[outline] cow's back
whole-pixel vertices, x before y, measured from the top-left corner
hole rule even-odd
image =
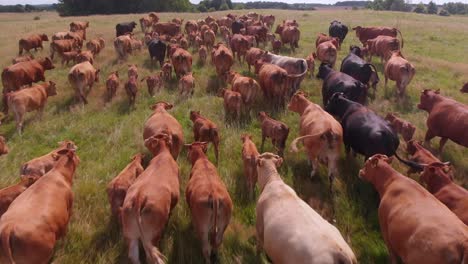
[[[436,136],[448,138],[457,143],[463,146],[468,147],[468,134],[464,132],[468,130],[468,106],[451,99],[445,98],[443,100],[435,104],[427,119],[427,127],[434,131]]]

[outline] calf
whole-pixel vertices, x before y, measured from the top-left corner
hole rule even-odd
[[[35,176],[30,176],[22,175],[19,183],[10,186],[2,189],[0,191],[0,217],[5,213],[12,202],[22,193],[36,181],[39,177]]]
[[[131,46],[132,41],[131,37],[128,35],[123,35],[114,39],[114,42],[113,42],[115,50],[118,56],[118,60],[120,61],[125,60],[128,58],[128,54],[132,54],[132,44]]]
[[[422,146],[421,142],[415,140],[411,140],[407,142],[407,146],[406,150],[409,156],[409,160],[410,160],[419,164],[422,164],[427,165],[433,163],[441,163],[441,161],[436,157],[428,150]],[[414,173],[422,171],[425,167],[422,167],[418,170],[411,168],[410,168],[407,173],[408,174]]]
[[[158,92],[159,93],[163,85],[163,72],[159,72],[159,74],[154,74],[156,75],[144,77],[141,81],[142,83],[145,79],[146,80],[148,91],[148,93],[151,95],[149,96],[154,96],[154,91],[156,87],[156,92]]]
[[[163,80],[167,81],[166,82],[171,80],[172,78],[172,69],[173,67],[170,61],[166,61],[163,66],[162,69],[162,74]]]
[[[232,90],[241,93],[243,102],[249,109],[255,101],[260,91],[260,85],[252,78],[243,76],[235,71],[228,71],[227,74],[226,81],[231,84]]]
[[[195,142],[188,146],[188,156],[192,166],[189,181],[186,188],[186,199],[190,209],[193,223],[197,235],[201,243],[202,251],[207,263],[216,263],[218,250],[222,242],[224,233],[230,221],[233,208],[232,201],[225,185],[220,178],[215,166],[209,161],[206,155],[207,147],[207,142]]]
[[[72,187],[73,178],[77,167],[79,163],[79,159],[73,150],[64,150],[56,154],[57,165],[53,169],[39,179],[14,200],[9,207],[6,213],[0,218],[0,237],[3,242],[0,248],[0,263],[48,263],[52,257],[55,245],[57,241],[66,235],[68,223],[71,217],[74,197]]]
[[[241,61],[242,63],[242,58],[246,59],[245,58],[247,50],[251,47],[247,39],[243,35],[239,34],[237,34],[233,32],[234,35],[231,37],[230,44],[233,56],[235,57],[237,52],[237,57],[240,63]]]
[[[68,75],[68,81],[75,91],[75,97],[76,101],[82,104],[88,104],[87,97],[91,90],[95,82],[99,82],[99,74],[100,70],[94,68],[90,62],[86,61],[78,64],[71,68]],[[88,87],[88,89],[85,88]]]
[[[194,141],[201,142],[211,142],[213,143],[216,161],[216,165],[218,163],[219,149],[220,138],[219,134],[219,130],[216,124],[207,118],[201,115],[199,111],[190,111],[190,120],[192,121],[193,125]]]
[[[206,63],[207,55],[207,48],[203,45],[199,48],[198,52],[200,60],[201,63],[204,64]]]
[[[56,86],[55,82],[49,81],[50,82],[40,85],[35,85],[29,88],[13,92],[7,94],[8,106],[13,112],[15,116],[16,126],[18,133],[21,134],[23,129],[24,115],[28,112],[38,110],[39,116],[42,117],[47,101],[48,97],[57,95]]]
[[[129,63],[127,72],[128,78],[129,78],[133,77],[138,78],[138,68],[136,64],[130,64]]]
[[[335,37],[339,39],[340,44],[343,43],[344,40],[348,32],[348,27],[340,22],[340,21],[335,20],[331,22],[329,28],[329,34],[331,37]]]
[[[360,178],[371,183],[376,189],[380,196],[380,200],[378,216],[383,237],[388,249],[392,264],[398,262],[398,256],[404,263],[425,263],[429,264],[450,263],[463,263],[468,261],[468,245],[466,239],[468,235],[468,227],[444,205],[415,181],[395,171],[390,164],[391,160],[386,155],[376,154],[369,159],[359,173]]]
[[[37,52],[37,48],[41,48],[41,50],[43,49],[42,42],[45,41],[49,41],[49,40],[46,34],[34,34],[24,38],[20,39],[19,42],[19,55],[22,55],[24,49],[27,53],[28,52],[32,49],[36,50]]]
[[[70,61],[71,61],[76,64],[77,60],[76,59],[79,53],[79,51],[70,51],[68,52],[64,52],[59,54],[61,58],[61,62],[62,66],[63,66],[65,62],[68,67]]]
[[[264,249],[269,258],[275,263],[329,263],[358,264],[355,255],[340,233],[338,229],[325,220],[298,196],[295,191],[282,180],[277,169],[283,162],[282,158],[271,153],[264,153],[257,158],[258,185],[261,192],[256,208],[256,226],[257,250]],[[321,238],[319,242],[316,238]]]
[[[135,106],[136,98],[138,91],[137,80],[135,76],[130,76],[128,80],[125,84],[125,90],[129,99],[129,103],[130,107],[134,108]]]
[[[278,54],[280,53],[281,47],[283,46],[283,42],[282,44],[281,40],[274,39],[274,40],[271,41],[271,42],[273,53]]]
[[[390,58],[385,65],[384,73],[385,77],[385,88],[387,85],[388,79],[396,81],[397,93],[399,98],[404,96],[407,86],[411,81],[415,74],[415,70],[414,66],[410,63],[402,56],[401,52],[393,52]]]
[[[50,53],[51,53],[50,57],[53,61],[55,53],[61,54],[65,52],[68,52],[79,49],[78,43],[73,39],[64,39],[60,40],[55,40],[51,42],[50,47]]]
[[[183,97],[193,96],[195,87],[195,80],[192,72],[190,72],[186,74],[179,80],[179,95]]]
[[[91,63],[89,64],[93,64],[94,62],[94,56],[92,52],[90,51],[81,51],[76,55],[75,60],[76,61],[74,62],[79,63],[87,61]]]
[[[275,32],[276,33],[280,35],[281,41],[283,45],[289,43],[292,51],[294,52],[295,48],[299,48],[298,43],[300,39],[300,31],[297,26],[278,25],[278,26]]]
[[[94,39],[87,42],[86,44],[86,48],[94,54],[92,55],[96,55],[99,54],[102,49],[104,49],[105,45],[105,40],[101,37],[97,38],[99,39]]]
[[[121,208],[123,204],[128,190],[138,177],[144,170],[142,163],[144,156],[143,154],[136,154],[128,165],[114,178],[108,184],[106,189],[109,201],[111,208],[112,215],[121,223]]]
[[[397,37],[397,33],[399,33],[400,34],[402,47],[403,48],[404,41],[401,33],[398,29],[389,27],[364,27],[358,26],[351,29],[356,31],[356,35],[359,39],[362,44],[365,45],[367,41],[367,40],[375,38],[381,35],[393,37]]]
[[[116,72],[112,72],[108,77],[106,81],[107,99],[107,101],[111,101],[112,99],[116,94],[118,88],[120,84],[119,75],[118,71],[114,71]]]
[[[315,60],[317,57],[316,52],[312,53],[306,57],[307,68],[310,73],[311,78],[313,78],[314,73],[315,69]]]
[[[416,127],[407,121],[400,118],[395,114],[393,113],[388,113],[386,117],[385,118],[391,125],[395,132],[396,132],[402,135],[403,139],[407,142],[411,140],[416,130]]]
[[[153,151],[154,157],[148,166],[128,189],[121,211],[122,219],[123,232],[128,248],[128,255],[131,263],[136,264],[140,263],[139,254],[139,241],[143,245],[148,263],[153,263],[162,264],[164,257],[157,247],[161,239],[172,210],[178,202],[179,198],[179,168],[171,153],[170,145],[171,141],[170,135],[162,133],[151,136],[145,143],[150,145]]]
[[[243,143],[242,153],[242,157],[244,170],[244,176],[245,176],[250,199],[253,200],[254,198],[254,193],[255,185],[257,181],[256,160],[257,156],[259,156],[259,153],[254,142],[252,140],[252,136],[248,134],[244,134],[240,137]]]
[[[0,136],[0,156],[5,155],[9,153],[9,149],[6,143],[6,139],[2,136]]]
[[[371,86],[374,91],[374,97],[375,97],[377,85],[379,81],[377,70],[373,64],[367,62],[361,58],[362,51],[360,47],[354,46],[350,46],[350,53],[342,60],[340,71],[367,85],[367,91]]]
[[[337,41],[335,40],[330,40],[332,41],[327,41],[320,43],[317,47],[317,52],[316,50],[317,58],[317,59],[321,61],[323,63],[330,64],[332,68],[333,68],[336,62],[337,54],[337,48],[336,50]]]
[[[261,124],[262,133],[262,137],[261,150],[263,153],[265,138],[271,138],[273,146],[277,149],[279,156],[283,156],[285,146],[286,142],[289,132],[289,127],[284,123],[271,118],[265,112],[262,111],[258,113],[258,118]]]
[[[224,100],[224,109],[226,114],[229,114],[234,115],[235,118],[240,118],[241,116],[242,95],[239,92],[233,91],[229,89],[221,89],[218,95],[218,96],[223,98]]]
[[[205,31],[204,32],[202,36],[202,37],[204,41],[204,45],[206,45],[208,49],[212,48],[214,45],[216,38],[216,36],[214,32],[210,29],[209,29]]]

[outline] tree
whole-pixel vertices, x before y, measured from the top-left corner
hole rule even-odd
[[[436,4],[432,1],[431,0],[428,4],[427,9],[427,13],[430,14],[436,14],[438,13],[438,9]]]
[[[450,16],[449,12],[447,10],[443,9],[439,12],[440,17],[441,16]]]
[[[426,13],[426,9],[425,5],[421,2],[422,3],[419,3],[413,11],[413,12],[418,13]]]

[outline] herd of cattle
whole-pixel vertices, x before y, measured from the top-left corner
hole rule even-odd
[[[299,46],[300,30],[296,20],[285,20],[271,33],[276,17],[251,13],[242,16],[230,15],[217,19],[210,17],[185,23],[185,33],[181,33],[183,19],[176,18],[169,22],[161,22],[155,12],[139,20],[144,37],[141,41],[132,33],[137,24],[133,22],[117,24],[114,46],[119,61],[124,61],[135,51],[147,47],[151,60],[159,61],[161,72],[140,79],[146,81],[151,97],[176,75],[181,96],[186,97],[193,95],[195,85],[190,48],[198,52],[201,63],[205,63],[209,52],[218,77],[230,85],[232,89],[220,89],[218,95],[223,98],[225,112],[238,119],[244,114],[250,114],[253,105],[263,96],[278,109],[286,108],[300,115],[300,136],[292,141],[291,150],[297,152],[297,143],[302,142],[312,167],[310,175],[314,176],[320,164],[327,166],[331,193],[334,177],[339,175],[338,164],[343,144],[347,153],[361,154],[367,159],[358,177],[373,184],[380,196],[379,223],[393,264],[401,257],[404,263],[468,263],[468,191],[454,182],[451,164],[442,162],[426,148],[432,138],[440,136],[439,155],[448,139],[468,148],[468,106],[441,95],[439,91],[422,90],[418,108],[429,113],[424,145],[413,138],[416,127],[391,112],[384,119],[366,106],[369,87],[375,90],[379,80],[377,69],[371,62],[372,55],[379,56],[384,63],[385,85],[388,79],[396,82],[398,98],[402,97],[416,70],[402,54],[403,38],[399,41],[395,27],[353,27],[363,46],[351,46],[349,55],[342,60],[340,72],[334,69],[338,53],[349,28],[337,20],[330,24],[329,35],[318,34],[316,44],[316,50],[304,59],[279,55],[282,45],[289,44],[292,51]],[[260,154],[250,134],[242,135],[242,157],[247,191],[253,201],[257,183],[260,191],[256,211],[257,244],[274,263],[358,263],[355,255],[338,230],[298,197],[295,191],[283,182],[277,170],[282,163],[289,131],[287,124],[271,118],[266,112],[258,112],[262,133],[261,152],[266,138],[271,138],[278,155],[268,152]],[[140,242],[143,247],[148,263],[164,263],[165,259],[158,246],[171,212],[179,200],[179,168],[176,161],[184,145],[183,126],[167,111],[175,106],[164,101],[151,105],[152,113],[145,123],[143,135],[144,143],[153,156],[147,167],[143,168],[143,154],[136,154],[130,163],[108,185],[107,191],[113,216],[118,220],[128,247],[128,256],[132,263],[140,263]],[[73,204],[72,181],[80,160],[76,153],[77,146],[71,141],[64,141],[52,152],[25,163],[20,170],[21,182],[0,191],[0,263],[46,263],[51,259],[56,241],[65,235]],[[35,58],[21,53],[42,48],[42,42],[50,40],[46,34],[32,35],[19,41],[19,56],[2,73],[4,114],[13,111],[19,134],[23,128],[23,117],[26,112],[37,110],[42,114],[49,96],[57,95],[55,82],[31,84],[45,80],[44,71],[54,69],[53,61],[56,53],[64,65],[72,61],[76,64],[69,70],[68,80],[75,93],[77,104],[87,104],[87,98],[101,71],[95,68],[94,59],[106,45],[103,37],[88,41],[82,50],[89,22],[76,21],[70,24],[70,31],[52,35],[49,58]],[[207,263],[214,263],[233,210],[233,202],[214,165],[206,155],[208,143],[213,143],[217,165],[221,135],[217,125],[197,111],[190,111],[190,119],[193,123],[194,143],[185,144],[192,167],[186,193],[194,227]],[[298,90],[307,73],[314,74],[315,60],[320,61],[317,77],[323,80],[322,93],[323,107],[308,100],[305,92]],[[134,105],[139,90],[138,65],[128,65],[128,78],[124,85],[130,105]],[[418,172],[427,190],[411,179],[397,172],[390,165],[392,155],[410,167],[408,174]],[[110,72],[106,82],[106,99],[112,100],[120,86],[119,72]],[[249,71],[254,67],[257,80],[231,70],[236,58],[240,64],[247,62]],[[402,159],[397,153],[400,142],[398,134],[405,140],[409,160]],[[0,136],[0,155],[9,153],[5,138]],[[267,47],[270,42],[273,53],[258,47]],[[468,92],[468,83],[460,91]],[[225,41],[216,43],[217,35]]]

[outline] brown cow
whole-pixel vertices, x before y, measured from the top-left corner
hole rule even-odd
[[[116,51],[118,56],[118,60],[122,61],[127,59],[128,55],[132,53],[132,40],[130,36],[128,35],[121,35],[123,36],[116,37],[114,41],[114,47]]]
[[[182,148],[184,142],[183,131],[182,127],[178,121],[170,114],[166,110],[172,109],[173,105],[166,102],[158,102],[149,108],[154,111],[149,118],[145,121],[144,129],[143,138],[145,142],[145,146],[154,154],[157,150],[152,148],[151,141],[146,142],[151,137],[161,133],[165,133],[169,135],[171,139],[170,148],[174,159],[178,159],[177,158]]]
[[[216,36],[214,32],[210,29],[204,31],[202,37],[204,41],[204,46],[205,44],[208,48],[209,49],[213,47],[216,39]]]
[[[323,63],[330,64],[332,68],[334,67],[337,57],[337,51],[336,46],[338,45],[338,41],[334,40],[330,40],[332,41],[328,41],[320,43],[317,47],[316,56],[317,54],[317,59],[321,61]]]
[[[163,64],[163,65],[161,69],[162,71],[162,76],[164,81],[170,81],[172,78],[172,69],[173,67],[169,60]]]
[[[281,41],[283,45],[289,43],[292,51],[294,52],[295,48],[299,48],[298,43],[300,39],[300,31],[297,26],[292,26],[278,25],[278,26],[275,32],[276,33],[280,35]]]
[[[266,138],[271,138],[273,146],[277,149],[278,155],[283,156],[287,138],[289,134],[289,127],[284,123],[276,120],[268,116],[265,112],[261,111],[258,115],[258,118],[261,124],[262,134],[261,152],[263,152],[264,144]]]
[[[280,53],[281,47],[283,46],[283,42],[282,44],[281,40],[273,39],[271,42],[273,53],[278,54]]]
[[[244,176],[245,176],[250,199],[253,200],[254,196],[254,191],[257,180],[256,159],[259,154],[255,144],[252,139],[252,136],[248,134],[244,134],[240,137],[243,143],[242,153],[242,157],[244,170]]]
[[[195,80],[192,72],[189,72],[179,79],[179,94],[182,98],[183,97],[193,96],[195,87]]]
[[[379,56],[381,59],[381,63],[388,60],[394,51],[399,51],[400,49],[400,43],[398,39],[394,37],[384,36],[378,36],[377,38],[371,39],[367,41],[366,46],[368,49],[368,57],[369,55],[368,61],[371,61],[373,55]]]
[[[62,60],[61,61],[62,66],[63,66],[65,62],[68,67],[69,61],[73,61],[73,63],[76,63],[76,58],[78,55],[80,51],[71,51],[67,52],[59,53],[60,56]]]
[[[172,140],[168,134],[157,134],[147,139],[146,143],[151,145],[154,156],[147,168],[140,175],[130,187],[127,192],[121,212],[122,216],[122,223],[124,236],[128,247],[128,254],[129,258],[133,264],[140,263],[139,254],[139,242],[140,240],[146,253],[147,263],[163,264],[164,257],[157,247],[162,237],[164,229],[169,219],[172,210],[178,202],[179,198],[179,168],[171,153],[170,147]]]
[[[163,73],[162,71],[152,76],[148,76],[141,79],[141,83],[142,82],[145,80],[146,80],[148,91],[148,92],[150,96],[154,96],[154,90],[156,87],[156,92],[158,92],[159,93],[163,85]]]
[[[468,134],[464,132],[468,131],[468,123],[461,121],[464,120],[468,120],[468,106],[446,97],[439,94],[439,90],[435,91],[426,89],[421,92],[420,102],[418,106],[419,109],[427,111],[429,115],[426,122],[428,129],[425,136],[425,144],[429,145],[431,139],[437,136],[441,138],[439,148],[439,153],[442,153],[443,148],[448,139],[449,139],[463,146],[468,147]]]
[[[171,61],[177,78],[179,78],[190,72],[192,72],[192,56],[187,50],[180,48],[176,48],[172,55],[171,56]]]
[[[153,31],[159,34],[160,35],[164,35],[175,36],[180,33],[180,25],[172,22],[158,22],[153,25]]]
[[[402,135],[403,139],[407,142],[411,140],[416,130],[416,127],[407,121],[400,118],[399,118],[397,114],[393,113],[388,113],[386,117],[385,118],[390,124],[395,131],[396,132]]]
[[[16,126],[18,133],[21,135],[23,127],[24,117],[25,113],[37,110],[41,119],[47,102],[48,97],[57,95],[56,86],[55,82],[49,81],[49,83],[45,83],[40,85],[35,85],[29,88],[16,91],[7,94],[8,106],[13,112],[15,116]]]
[[[468,82],[464,84],[464,85],[460,90],[460,92],[464,93],[468,93]]]
[[[201,115],[199,111],[190,111],[190,120],[192,121],[193,125],[194,141],[201,142],[211,142],[213,143],[216,161],[218,164],[219,148],[220,139],[219,134],[219,130],[216,124],[207,118]]]
[[[45,41],[49,41],[49,40],[46,34],[34,34],[24,38],[20,39],[19,42],[19,55],[22,55],[24,49],[26,52],[30,52],[31,49],[33,49],[37,52],[37,48],[41,48],[41,50],[43,49],[42,42]]]
[[[309,55],[308,55],[306,59],[308,70],[310,73],[311,78],[313,78],[314,73],[315,69],[315,60],[317,57],[316,53],[314,52]]]
[[[407,84],[408,86],[416,72],[414,66],[405,59],[402,55],[400,51],[396,51],[398,52],[393,52],[391,56],[385,65],[384,73],[385,77],[385,89],[387,86],[388,79],[396,81],[397,93],[399,98],[404,96],[406,90]]]
[[[70,31],[75,32],[80,30],[84,30],[82,31],[86,32],[86,30],[89,26],[89,21],[74,21],[72,22],[71,22],[69,26],[70,26]],[[84,35],[84,39],[86,39],[86,35]]]
[[[451,167],[445,163],[435,162],[424,167],[424,171],[420,176],[422,182],[426,184],[428,191],[433,194],[436,198],[444,204],[466,224],[468,224],[468,191],[464,188],[454,182]]]
[[[21,178],[20,182],[0,190],[0,217],[5,213],[12,202],[22,193],[36,181],[39,177],[35,176],[30,176],[22,175]]]
[[[63,39],[59,40],[53,40],[50,45],[50,57],[53,61],[55,54],[56,53],[61,54],[65,52],[68,52],[79,49],[79,47],[77,43],[74,39]]]
[[[23,56],[19,56],[13,59],[12,60],[12,64],[16,64],[20,62],[24,62],[33,60],[35,58],[31,55],[25,55]]]
[[[95,82],[99,82],[99,74],[100,70],[94,68],[92,64],[87,61],[77,64],[70,69],[68,76],[68,80],[70,84],[73,88],[75,92],[75,98],[79,103],[84,104],[88,104],[87,97],[91,90]],[[85,88],[88,87],[88,89]]]
[[[230,70],[230,69],[234,63],[234,60],[232,52],[223,44],[218,44],[214,47],[213,51],[212,56],[213,65],[214,63],[216,70],[218,76],[221,77]]]
[[[231,114],[229,115],[234,115],[235,118],[240,118],[241,114],[242,96],[239,92],[233,91],[229,89],[226,89],[222,88],[219,93],[218,96],[223,98],[224,100],[224,107],[226,115]]]
[[[371,183],[375,187],[381,198],[378,215],[383,237],[388,249],[390,257],[392,263],[398,263],[399,256],[403,263],[413,264],[420,263],[430,264],[451,263],[464,263],[468,261],[468,246],[467,242],[468,228],[459,218],[420,185],[413,180],[395,171],[390,164],[391,160],[385,155],[377,154],[367,160],[359,173],[359,177]]]
[[[116,94],[118,88],[120,84],[119,75],[118,71],[114,71],[116,72],[112,72],[108,77],[106,81],[107,99],[107,101],[111,101],[112,99]]]
[[[283,20],[283,25],[286,26],[294,26],[299,27],[299,26],[298,22],[294,19],[295,20]]]
[[[76,55],[75,60],[76,63],[81,63],[87,61],[91,63],[92,64],[94,64],[94,56],[92,52],[88,50],[86,51],[81,51]]]
[[[133,77],[138,78],[138,66],[135,64],[129,64],[128,67],[127,74],[128,78],[129,78]]]
[[[130,186],[134,183],[137,178],[144,170],[142,163],[144,155],[139,153],[132,157],[131,161],[116,177],[111,180],[107,186],[107,193],[109,201],[111,208],[112,215],[116,218],[121,222],[121,212],[120,210],[123,204],[128,190]]]
[[[268,100],[272,100],[277,107],[283,106],[287,95],[289,94],[288,79],[288,75],[287,71],[282,68],[278,66],[273,64],[265,63],[260,68],[258,72],[258,77],[260,86],[265,96]]]
[[[399,33],[401,37],[401,47],[403,48],[404,43],[403,38],[401,33],[398,29],[389,27],[364,27],[358,26],[351,29],[356,31],[356,35],[359,39],[362,44],[365,45],[369,39],[373,39],[381,35],[393,37],[397,37],[398,32]]]
[[[130,76],[124,87],[129,100],[129,104],[131,108],[135,108],[135,104],[138,91],[137,80],[138,79],[134,76]]]
[[[6,143],[6,139],[2,136],[0,136],[0,156],[4,155],[9,153],[9,149]]]
[[[141,31],[145,33],[147,29],[152,27],[152,19],[149,17],[143,17],[139,19],[140,24],[141,28]]]
[[[420,142],[416,140],[411,140],[407,142],[406,151],[407,151],[409,156],[409,160],[415,162],[419,164],[427,165],[433,163],[441,163],[441,161],[436,157],[428,150],[422,146],[421,142]],[[419,171],[414,168],[410,168],[407,173],[408,174],[415,173]]]
[[[84,40],[84,36],[85,34],[83,30],[79,30],[75,32],[67,32],[67,33],[64,37],[64,39],[67,39],[74,40],[77,46],[77,47],[81,49],[83,45]]]
[[[39,179],[14,200],[0,220],[0,236],[2,242],[0,252],[0,263],[48,263],[52,257],[54,251],[54,247],[57,241],[65,236],[67,231],[67,227],[71,216],[74,197],[72,187],[73,178],[77,167],[80,161],[78,157],[73,150],[64,150],[56,154],[57,165],[45,175]]]
[[[251,71],[251,66],[255,65],[255,61],[259,60],[265,52],[264,50],[257,48],[253,48],[248,49],[245,56],[245,59],[248,65],[248,69],[250,73]]]
[[[262,26],[249,26],[246,28],[246,32],[247,34],[255,37],[256,44],[258,48],[258,46],[260,42],[266,43],[267,39],[268,28],[266,26],[260,25]]]
[[[20,169],[20,175],[29,175],[41,177],[50,171],[57,163],[56,157],[60,151],[69,149],[76,151],[77,147],[74,142],[68,140],[60,142],[58,147],[52,151],[42,156],[33,159],[23,164]]]
[[[198,51],[199,57],[201,63],[204,64],[206,63],[207,55],[208,55],[207,48],[203,45],[201,45]]]
[[[230,42],[230,46],[232,51],[233,56],[235,57],[237,52],[237,57],[239,61],[239,62],[243,63],[242,62],[241,58],[245,59],[246,53],[247,51],[250,47],[249,41],[243,35],[239,34],[234,34],[231,38]]]
[[[248,77],[243,76],[235,71],[230,71],[226,73],[227,76],[226,81],[231,84],[232,90],[241,93],[243,102],[249,109],[255,101],[260,91],[260,86],[255,79]]]
[[[271,29],[273,26],[275,22],[275,16],[273,15],[260,15],[260,19],[263,23],[264,24],[269,28]]]
[[[92,52],[95,55],[99,54],[105,46],[105,40],[101,37],[96,39],[91,40],[86,43],[86,48]]]
[[[222,242],[224,233],[230,221],[233,207],[232,201],[225,185],[220,178],[216,168],[208,159],[206,155],[207,147],[207,142],[195,142],[188,146],[189,150],[188,155],[192,165],[189,181],[186,190],[186,200],[191,212],[192,220],[197,235],[202,244],[202,251],[207,263],[216,263],[218,250]]]
[[[332,40],[335,40],[337,44],[336,47],[339,51],[340,49],[340,43],[339,38],[329,36],[323,33],[319,33],[317,36],[316,41],[316,47],[317,49],[318,45],[324,42]]]
[[[153,24],[158,22],[159,21],[159,17],[156,12],[151,12],[147,15],[152,19]]]

